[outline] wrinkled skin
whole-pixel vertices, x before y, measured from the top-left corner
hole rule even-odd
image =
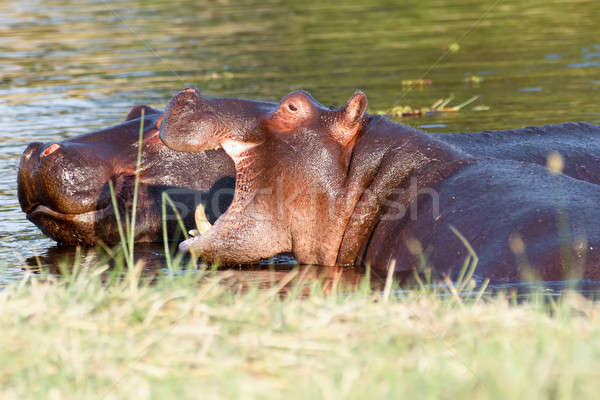
[[[119,211],[124,222],[125,211],[130,214],[132,206],[141,116],[145,112],[136,224],[136,242],[162,241],[162,192],[167,191],[188,229],[194,226],[194,211],[197,203],[204,203],[209,220],[215,220],[227,207],[231,201],[234,171],[232,161],[222,152],[208,152],[200,154],[188,154],[176,152],[166,147],[158,137],[158,129],[162,116],[162,112],[146,106],[138,106],[131,110],[124,124],[55,143],[31,143],[24,152],[20,162],[18,177],[18,195],[21,206],[27,217],[47,235],[59,242],[69,244],[94,244],[99,242],[114,243],[120,241],[108,182],[113,181]],[[167,206],[167,224],[169,237],[178,229],[176,219],[171,207]]]
[[[516,281],[528,274],[542,280],[573,278],[600,279],[600,220],[597,153],[589,153],[590,142],[598,148],[598,127],[587,124],[566,124],[562,127],[586,138],[587,152],[581,152],[582,144],[566,139],[563,147],[556,148],[552,137],[560,127],[537,128],[538,132],[551,131],[547,138],[541,134],[539,146],[532,145],[529,135],[521,152],[518,140],[500,138],[494,133],[481,133],[472,141],[458,134],[452,136],[430,135],[366,113],[367,97],[359,91],[341,108],[325,108],[305,92],[293,92],[276,105],[245,100],[206,98],[194,89],[186,89],[173,98],[167,108],[160,135],[167,146],[179,151],[202,151],[221,147],[235,162],[236,185],[233,203],[206,234],[184,241],[179,248],[191,251],[207,260],[231,264],[255,262],[282,252],[292,252],[300,263],[327,265],[369,264],[377,271],[385,273],[395,259],[397,271],[410,270],[418,266],[419,249],[424,249],[428,264],[435,272],[456,275],[467,253],[465,247],[449,227],[454,226],[471,243],[479,258],[477,275],[496,281]],[[542,164],[551,150],[559,150],[565,159],[565,174],[552,175]],[[494,148],[485,145],[493,139],[500,145]]]

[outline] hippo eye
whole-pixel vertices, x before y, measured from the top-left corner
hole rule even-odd
[[[289,109],[293,112],[297,111],[297,107],[292,103],[289,103],[288,106]]]

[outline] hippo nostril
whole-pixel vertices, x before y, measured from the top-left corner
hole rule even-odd
[[[55,143],[49,146],[42,152],[40,156],[43,157],[45,157],[51,154],[60,148],[60,145]]]

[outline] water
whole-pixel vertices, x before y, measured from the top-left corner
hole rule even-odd
[[[404,123],[431,131],[465,131],[512,128],[568,121],[600,122],[600,4],[597,0],[565,1],[530,0],[481,1],[475,0],[321,2],[263,1],[118,1],[15,1],[0,0],[0,285],[21,278],[26,260],[38,254],[47,263],[63,251],[25,219],[16,198],[16,170],[19,157],[28,142],[55,140],[70,137],[121,121],[132,106],[143,103],[161,108],[177,90],[194,85],[211,95],[243,97],[276,101],[294,89],[306,89],[324,104],[341,104],[358,88],[367,92],[371,111],[387,109],[395,105],[427,106],[454,93],[457,103],[478,95],[480,100],[458,113],[402,119]],[[433,85],[421,88],[403,87],[402,80],[428,78]],[[469,76],[483,78],[476,84]]]

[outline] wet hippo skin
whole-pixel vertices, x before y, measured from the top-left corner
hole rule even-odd
[[[194,227],[194,211],[197,203],[204,203],[208,219],[214,221],[227,207],[231,201],[234,171],[233,162],[222,152],[211,151],[199,154],[187,154],[173,151],[166,147],[158,137],[158,126],[163,112],[144,106],[138,106],[131,110],[125,122],[119,125],[55,143],[31,143],[24,152],[20,162],[18,177],[18,196],[21,207],[29,219],[47,235],[59,242],[69,244],[95,244],[99,242],[114,243],[120,241],[108,183],[113,182],[119,210],[124,222],[125,212],[130,213],[133,197],[141,113],[145,112],[136,224],[136,242],[153,242],[162,240],[162,193],[166,191],[175,204],[187,227]],[[173,235],[177,228],[175,215],[171,207],[167,206],[167,225],[169,235]]]
[[[496,131],[487,131],[472,133],[437,133],[431,134],[437,139],[452,145],[456,148],[480,158],[487,157],[505,160],[526,161],[546,166],[548,156],[554,152],[559,153],[565,161],[563,173],[572,177],[594,183],[600,183],[600,126],[582,122],[567,122],[562,124],[537,127],[533,126],[519,129]]]
[[[111,177],[119,192],[119,208],[123,210],[132,203],[133,176],[141,111],[146,111],[145,139],[143,148],[141,194],[138,204],[138,241],[161,241],[161,193],[166,190],[175,201],[188,229],[195,227],[190,212],[199,202],[204,203],[209,221],[214,221],[229,205],[231,198],[226,192],[233,189],[235,172],[232,161],[222,151],[190,154],[171,151],[154,139],[162,112],[145,106],[137,106],[131,111],[123,124],[56,143],[33,143],[28,146],[21,160],[18,177],[19,199],[24,213],[45,233],[58,242],[73,244],[94,244],[100,241],[111,243],[119,240],[114,213],[109,203],[107,175]],[[558,150],[565,160],[565,174],[594,183],[600,183],[600,164],[597,156],[600,152],[600,130],[597,126],[583,123],[567,123],[553,126],[521,128],[517,130],[470,133],[432,134],[435,138],[475,156],[526,161],[544,165],[548,154]],[[241,104],[262,109],[274,109],[278,104],[230,99],[221,101],[232,105]],[[171,209],[167,208],[169,214],[168,235],[171,239],[176,230]]]
[[[600,202],[596,157],[600,130],[597,126],[581,123],[529,129],[535,131],[521,142],[514,133],[496,133],[432,135],[366,113],[367,98],[359,91],[341,108],[325,108],[305,92],[292,92],[278,104],[237,99],[221,99],[202,96],[196,89],[186,89],[173,98],[167,107],[160,134],[166,145],[178,151],[200,151],[222,147],[235,163],[236,185],[233,203],[206,234],[185,241],[179,246],[209,260],[228,264],[249,263],[284,252],[293,252],[300,263],[324,265],[368,265],[384,275],[394,259],[398,271],[412,270],[418,265],[416,249],[422,249],[433,272],[455,275],[468,252],[449,226],[454,226],[471,244],[479,257],[478,276],[498,282],[519,280],[526,274],[544,280],[573,278],[600,279],[600,213],[597,206]],[[565,159],[565,174],[553,174],[545,166],[545,155],[559,151]],[[558,140],[562,129],[579,136]],[[540,146],[532,145],[537,134]]]

